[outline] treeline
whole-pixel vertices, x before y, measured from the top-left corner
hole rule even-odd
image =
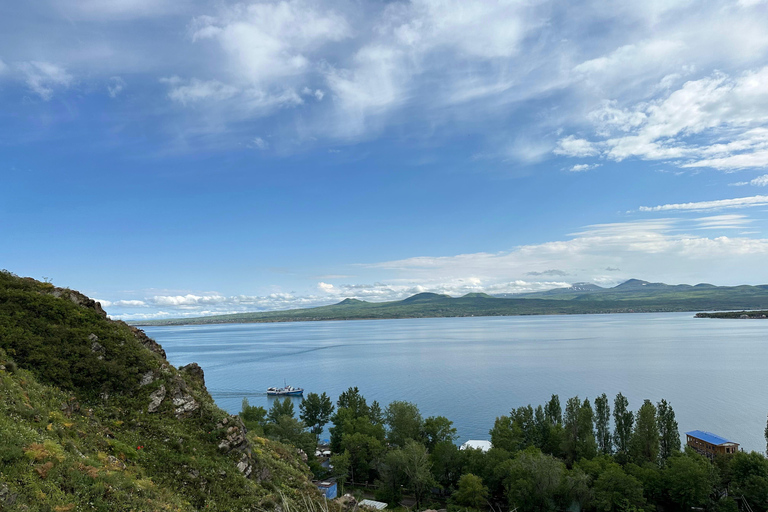
[[[574,397],[566,400],[564,409],[556,394],[545,405],[520,407],[496,419],[490,433],[492,448],[486,452],[476,449],[461,450],[455,443],[458,434],[451,421],[441,415],[423,418],[415,403],[395,400],[384,409],[375,401],[369,404],[356,387],[343,392],[334,406],[328,396],[311,393],[301,402],[298,419],[291,400],[276,400],[269,411],[244,402],[241,416],[247,427],[262,435],[293,444],[308,453],[310,466],[319,478],[334,476],[341,483],[375,484],[377,498],[396,506],[406,493],[415,499],[417,508],[428,505],[459,511],[516,510],[523,511],[628,511],[641,512],[682,510],[735,511],[749,507],[756,512],[768,511],[768,461],[760,453],[738,453],[710,460],[688,448],[681,450],[680,435],[672,406],[663,399],[656,404],[646,399],[636,412],[620,392],[611,403],[605,393],[591,401]],[[313,456],[318,437],[329,422],[332,454],[330,476]]]

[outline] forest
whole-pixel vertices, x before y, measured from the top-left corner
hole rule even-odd
[[[690,510],[725,511],[750,510],[761,512],[768,509],[768,460],[761,454],[740,452],[710,459],[682,445],[673,407],[664,398],[656,403],[646,399],[635,412],[621,392],[611,401],[604,393],[593,400],[571,397],[563,405],[556,394],[544,405],[519,407],[496,419],[489,431],[491,450],[461,449],[456,445],[457,433],[448,417],[439,416],[423,417],[415,404],[397,400],[383,408],[375,401],[369,404],[356,386],[340,394],[335,406],[326,394],[309,393],[302,401],[297,415],[291,399],[275,400],[269,410],[244,402],[240,415],[246,426],[269,438],[292,444],[309,455],[309,464],[317,478],[334,477],[344,490],[363,488],[375,490],[375,498],[395,509],[405,499],[419,510],[427,508],[446,508],[450,511],[653,511]],[[323,467],[315,456],[315,447],[327,424],[330,432],[330,467]]]

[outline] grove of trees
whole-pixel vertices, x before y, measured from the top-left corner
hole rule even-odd
[[[322,479],[333,475],[342,486],[363,485],[375,489],[376,497],[394,507],[407,495],[415,502],[417,511],[429,506],[458,511],[628,511],[639,512],[683,510],[736,511],[746,504],[755,512],[768,512],[768,461],[762,454],[741,452],[711,460],[688,448],[682,451],[678,426],[672,406],[664,399],[656,403],[646,399],[635,412],[621,392],[611,401],[604,393],[593,400],[571,397],[562,405],[556,394],[545,405],[519,407],[496,419],[489,432],[492,448],[486,452],[475,449],[460,450],[456,444],[457,432],[450,420],[442,416],[423,417],[415,403],[395,401],[383,408],[375,401],[370,404],[355,386],[340,394],[335,406],[326,395],[308,394],[301,404],[299,420],[289,399],[275,401],[269,411],[243,402],[242,419],[249,429],[300,448],[309,455],[310,468]],[[322,468],[313,457],[317,439],[329,423],[331,452],[330,469]]]

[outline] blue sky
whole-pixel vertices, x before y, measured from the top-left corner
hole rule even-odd
[[[287,308],[333,303],[349,296],[371,301],[399,299],[420,291],[509,293],[539,290],[586,281],[610,287],[630,277],[671,283],[768,284],[768,187],[768,4],[764,1],[695,2],[691,1],[601,2],[412,0],[399,2],[324,1],[244,2],[180,0],[42,0],[38,2],[6,2],[0,9],[0,268],[78,289],[103,302],[112,317],[136,319]]]

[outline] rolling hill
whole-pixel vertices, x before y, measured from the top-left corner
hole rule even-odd
[[[580,283],[569,287],[540,292],[514,295],[492,296],[482,293],[473,293],[460,297],[431,293],[421,293],[399,301],[383,302],[368,302],[356,299],[345,299],[337,304],[305,309],[231,314],[191,318],[148,321],[136,325],[173,325],[225,323],[273,322],[444,317],[619,313],[640,312],[671,312],[760,309],[768,308],[768,285],[721,287],[708,284],[688,285],[670,285],[631,279],[612,288],[604,288],[589,284]]]

